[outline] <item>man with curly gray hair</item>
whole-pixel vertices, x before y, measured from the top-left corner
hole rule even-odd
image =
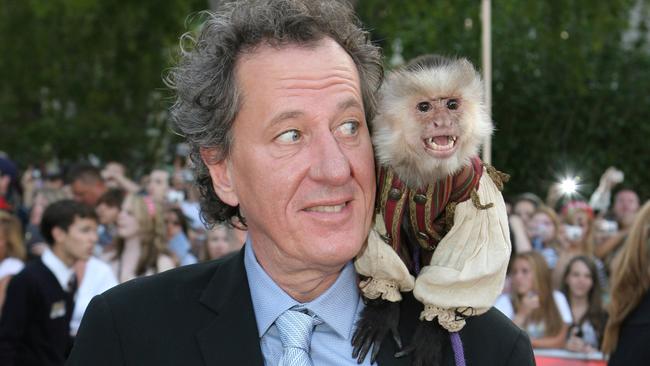
[[[210,14],[198,38],[185,37],[193,46],[184,49],[180,62],[166,80],[178,96],[171,110],[178,132],[188,138],[201,196],[202,217],[207,224],[226,222],[246,225],[249,234],[244,249],[234,256],[196,266],[190,266],[124,284],[93,299],[79,331],[68,365],[290,365],[356,365],[351,342],[354,326],[364,305],[358,292],[356,275],[351,261],[363,246],[371,225],[375,194],[375,173],[372,146],[367,122],[375,115],[375,95],[383,75],[380,53],[360,26],[351,8],[343,1],[293,0],[251,0],[227,3],[217,14]],[[388,365],[396,362],[394,345],[383,347],[379,362]]]
[[[360,312],[364,309],[352,260],[363,247],[371,227],[376,189],[374,159],[368,123],[375,116],[375,94],[383,78],[379,51],[359,25],[351,8],[341,0],[242,0],[225,4],[218,14],[210,14],[198,38],[184,37],[192,43],[166,81],[178,95],[172,111],[178,132],[188,139],[195,168],[204,221],[210,225],[224,222],[247,227],[248,235],[243,251],[222,259],[182,268],[125,283],[93,299],[84,318],[67,365],[352,365],[361,364],[410,365],[412,354],[396,359],[400,347],[399,334],[409,343],[421,305],[407,295],[400,304],[401,321],[393,339],[382,330],[351,346]],[[531,354],[530,347],[505,317],[477,319],[462,330],[468,364],[524,364],[511,355]],[[463,355],[456,359],[447,342],[435,358],[449,364],[465,365]],[[512,363],[495,362],[506,355]],[[492,331],[499,336],[484,337]]]

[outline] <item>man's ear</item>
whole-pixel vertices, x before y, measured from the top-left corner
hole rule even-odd
[[[216,150],[205,148],[201,148],[200,151],[201,158],[207,167],[212,181],[214,190],[223,202],[231,206],[236,207],[239,203],[237,195],[231,177],[231,167],[227,159],[222,159],[215,162]]]
[[[67,237],[67,232],[61,228],[57,226],[56,226],[52,228],[52,232],[51,233],[54,240],[54,243],[59,243],[65,241],[66,235]]]

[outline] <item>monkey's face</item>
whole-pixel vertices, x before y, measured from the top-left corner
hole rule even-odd
[[[492,133],[492,124],[482,102],[483,96],[481,79],[468,60],[461,59],[439,67],[422,69],[415,71],[400,70],[389,75],[381,89],[378,115],[373,121],[373,141],[379,164],[391,166],[405,183],[412,187],[420,187],[455,173],[468,163],[470,158],[478,153],[481,142]]]
[[[409,145],[414,145],[421,144],[425,153],[436,159],[446,159],[452,157],[455,153],[458,147],[457,143],[459,137],[462,133],[462,128],[461,123],[466,122],[460,117],[462,116],[461,105],[462,101],[459,97],[453,96],[427,98],[426,97],[418,99],[419,101],[412,110],[412,118],[416,123],[417,126],[413,126],[421,131],[419,138],[421,141],[408,141]]]

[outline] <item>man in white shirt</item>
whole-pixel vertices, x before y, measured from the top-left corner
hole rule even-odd
[[[29,264],[11,280],[7,290],[7,296],[0,321],[0,365],[8,366],[19,365],[63,365],[72,344],[70,333],[70,321],[73,311],[78,284],[73,265],[79,260],[87,260],[92,254],[97,237],[97,218],[93,209],[81,203],[70,200],[64,200],[53,203],[45,209],[41,224],[41,231],[49,246],[40,258]]]

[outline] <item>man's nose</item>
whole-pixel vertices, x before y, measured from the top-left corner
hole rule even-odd
[[[351,175],[350,162],[344,151],[334,135],[328,131],[315,140],[312,147],[312,160],[310,170],[311,179],[332,185],[342,185],[346,183]]]

